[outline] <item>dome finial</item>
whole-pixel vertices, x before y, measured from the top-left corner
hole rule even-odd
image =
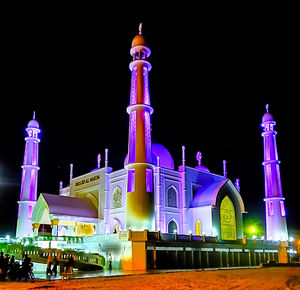
[[[202,154],[199,150],[199,152],[197,152],[196,157],[197,162],[198,160],[198,164],[200,167],[201,164]]]
[[[142,35],[142,23],[140,23],[139,26],[139,35]]]
[[[35,111],[33,111],[33,120],[35,120]]]
[[[269,104],[266,104],[266,108],[265,106],[266,109],[267,114],[269,111]]]

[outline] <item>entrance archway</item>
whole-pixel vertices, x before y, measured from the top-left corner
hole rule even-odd
[[[177,233],[177,225],[174,220],[171,220],[168,225],[168,233],[175,233],[175,230]]]
[[[222,201],[220,207],[220,218],[221,238],[223,240],[236,240],[236,225],[235,210],[233,204],[228,196],[226,196]]]

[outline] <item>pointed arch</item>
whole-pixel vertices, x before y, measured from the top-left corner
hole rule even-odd
[[[197,219],[195,226],[195,233],[197,236],[201,236],[201,222],[198,220]]]
[[[233,204],[229,197],[226,195],[223,199],[220,205],[220,218],[221,238],[223,240],[237,240],[236,235],[237,237],[236,230],[236,224],[235,209]]]
[[[175,231],[178,232],[178,225],[175,219],[171,219],[168,223],[168,227],[167,227],[168,229],[168,233],[174,233]]]
[[[114,218],[113,221],[113,233],[118,233],[116,232],[122,231],[122,227],[123,229],[121,221],[117,218]]]
[[[168,207],[172,207],[176,208],[178,207],[177,202],[178,204],[178,193],[177,188],[173,185],[172,185],[167,189],[166,200],[166,206]]]
[[[120,187],[118,186],[116,186],[113,191],[113,208],[118,208],[122,207],[122,191]]]

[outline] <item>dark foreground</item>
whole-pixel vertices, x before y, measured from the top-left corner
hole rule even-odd
[[[30,282],[0,282],[0,289],[102,289],[171,289],[189,289],[187,288],[198,289],[202,288],[205,289],[300,289],[300,267],[269,267],[271,268],[247,269],[229,270],[207,271],[194,271],[154,274],[142,274],[122,276],[92,278],[84,279],[72,279],[65,281],[58,280],[56,281],[47,281],[38,279],[34,283]]]

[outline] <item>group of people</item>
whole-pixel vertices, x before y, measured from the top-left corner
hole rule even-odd
[[[67,262],[64,262],[60,264],[58,260],[55,256],[53,260],[52,258],[51,260],[50,255],[47,262],[47,267],[46,272],[47,276],[53,276],[51,275],[57,276],[58,266],[60,265],[60,272],[64,272],[68,273],[73,274],[74,262],[75,264],[74,258],[72,257],[69,258]]]
[[[25,279],[25,281],[30,280],[34,280],[34,276],[32,271],[33,267],[33,264],[27,254],[24,255],[22,260],[22,264],[15,260],[15,256],[10,257],[9,259],[9,254],[4,254],[2,251],[0,254],[0,280],[4,282],[7,278],[12,281]]]

